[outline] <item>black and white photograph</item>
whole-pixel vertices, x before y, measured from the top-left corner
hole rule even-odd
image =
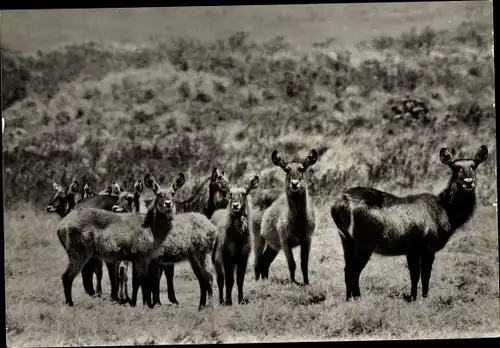
[[[499,254],[493,17],[493,1],[408,2],[236,5],[106,8],[2,9],[0,17],[5,327],[8,347],[105,346],[190,344],[486,338],[500,336]]]

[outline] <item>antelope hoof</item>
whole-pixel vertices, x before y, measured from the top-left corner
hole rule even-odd
[[[73,302],[71,299],[70,301],[66,301],[65,304],[70,307],[73,307]]]
[[[232,306],[232,301],[225,301],[224,304],[224,306]]]
[[[403,299],[407,302],[412,302],[416,300],[416,297],[411,295],[404,294],[403,297]]]
[[[247,298],[243,298],[239,301],[239,305],[240,304],[244,305],[249,303],[249,300]]]

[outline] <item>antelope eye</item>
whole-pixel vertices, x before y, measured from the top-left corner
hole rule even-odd
[[[290,173],[290,168],[288,167],[286,167],[285,170],[286,173]]]
[[[130,202],[133,200],[133,197],[131,196],[127,196],[126,199],[129,203]]]

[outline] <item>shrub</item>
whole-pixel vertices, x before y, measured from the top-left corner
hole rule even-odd
[[[4,110],[16,102],[21,100],[27,96],[28,92],[28,84],[32,76],[31,73],[17,54],[0,44],[0,57],[2,68],[1,76],[2,74],[2,110]]]

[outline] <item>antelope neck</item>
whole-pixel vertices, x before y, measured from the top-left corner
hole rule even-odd
[[[453,231],[468,221],[474,212],[476,204],[476,197],[475,190],[469,191],[463,190],[457,182],[452,178],[449,182],[447,188],[438,195],[438,202],[445,210],[448,216],[449,221]]]

